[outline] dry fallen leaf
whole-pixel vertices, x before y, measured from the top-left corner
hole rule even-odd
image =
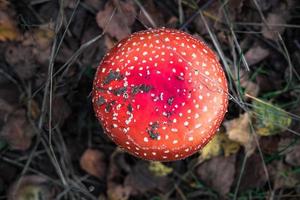
[[[149,170],[148,163],[144,161],[139,161],[133,168],[128,176],[126,177],[124,185],[129,186],[132,188],[132,194],[135,195],[142,194],[156,190],[158,190],[162,192],[167,192],[170,187],[172,182],[171,181],[167,176],[156,176]]]
[[[203,160],[208,160],[221,154],[221,140],[219,132],[218,134],[216,134],[210,142],[203,147],[200,151],[200,161]]]
[[[0,137],[7,142],[12,149],[25,151],[26,150],[30,147],[32,141],[31,140],[34,135],[34,132],[32,127],[26,118],[26,114],[24,110],[18,110],[13,113],[10,114],[5,124],[0,132]]]
[[[247,155],[251,155],[254,151],[256,146],[255,144],[254,137],[250,130],[250,114],[248,113],[244,113],[237,118],[229,121],[224,122],[224,126],[226,127],[226,132],[230,140],[236,141],[245,147],[245,152],[246,150]]]
[[[262,27],[262,35],[266,38],[272,40],[278,40],[278,34],[282,34],[284,32],[285,28],[282,24],[286,24],[286,16],[281,13],[269,13],[266,20],[267,20],[267,25]]]
[[[89,174],[99,178],[101,179],[102,178],[106,175],[106,166],[105,155],[100,151],[93,149],[87,149],[83,154],[81,157],[80,162],[80,164],[81,168]]]
[[[107,33],[116,38],[119,40],[123,39],[131,33],[131,27],[133,24],[136,18],[137,13],[136,12],[136,7],[133,1],[129,0],[119,1],[115,0],[111,0],[106,3],[104,10],[100,10],[97,15],[96,18],[99,27],[106,30]]]
[[[245,168],[243,169],[242,176],[240,184],[240,191],[244,191],[248,189],[257,188],[263,187],[266,183],[268,179],[265,173],[263,162],[261,158],[258,154],[255,153],[248,157],[247,158]],[[237,167],[238,165],[236,176],[239,176],[241,172],[243,159],[238,159],[237,162]]]
[[[255,65],[256,64],[260,62],[269,56],[270,52],[268,49],[264,48],[259,45],[253,45],[245,54],[245,58],[249,66]]]
[[[223,151],[225,157],[227,157],[233,154],[235,154],[239,151],[240,147],[240,144],[237,142],[233,141],[229,139],[227,134],[223,133],[221,135],[220,133],[221,140],[221,144]]]
[[[10,8],[8,2],[7,4],[7,1],[2,2],[1,0],[0,5],[0,41],[15,40],[17,40],[20,36],[19,29],[18,31],[14,18],[13,20],[14,11]]]
[[[235,177],[235,167],[236,155],[232,155],[228,157],[219,156],[211,159],[206,162],[202,163],[197,169],[197,174],[202,181],[208,186],[213,188],[216,191],[223,196],[227,194],[230,190],[230,189]]]
[[[222,132],[218,132],[214,137],[205,147],[200,150],[201,155],[200,156],[200,161],[202,161],[207,160],[220,155],[223,153],[225,157],[227,157],[233,154],[237,153],[240,148],[240,144],[234,141],[230,140],[226,134]]]
[[[166,176],[174,171],[173,170],[173,169],[158,161],[153,161],[151,162],[150,163],[149,168],[150,172],[154,174],[156,176]]]

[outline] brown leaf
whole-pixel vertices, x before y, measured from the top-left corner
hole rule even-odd
[[[242,177],[240,184],[240,191],[242,191],[253,188],[258,188],[264,186],[267,181],[267,177],[265,173],[261,157],[257,154],[253,154],[247,158],[246,164],[243,172]],[[239,163],[238,164],[239,168],[237,170],[237,176],[239,176],[241,172],[241,168],[243,159],[238,159]]]
[[[5,54],[5,58],[7,62],[13,69],[18,76],[23,79],[28,79],[32,77],[35,73],[38,67],[38,66],[35,62],[35,58],[32,52],[32,48],[30,47],[24,47],[23,45],[19,44],[11,44],[6,50]]]
[[[286,24],[286,19],[287,19],[284,13],[269,13],[266,20],[267,21],[267,25],[262,27],[262,35],[266,38],[272,40],[278,40],[278,34],[282,34],[284,32],[285,28],[285,27],[281,25]]]
[[[245,58],[249,66],[255,65],[256,64],[260,62],[269,56],[270,52],[268,49],[264,48],[259,45],[253,45],[245,54]]]
[[[131,33],[131,27],[133,24],[136,18],[137,13],[136,12],[136,8],[134,2],[130,0],[126,0],[122,1],[111,0],[106,3],[104,10],[100,10],[97,15],[96,18],[98,25],[113,37],[115,37],[119,40],[123,39]]]
[[[230,155],[232,156],[226,157],[220,156],[212,158],[212,159],[207,161],[200,165],[197,169],[197,173],[200,179],[204,181],[204,183],[208,185],[207,186],[211,187],[221,195],[223,196],[227,194],[230,190],[232,184],[234,180],[235,174],[235,164],[236,156],[234,155]]]
[[[7,1],[2,2],[1,0],[0,5],[0,41],[15,40],[17,40],[20,36],[19,30],[18,30],[14,19],[13,18],[14,12],[8,5]]]
[[[224,126],[226,127],[226,132],[228,135],[229,139],[237,142],[241,144],[245,147],[245,151],[247,152],[247,155],[251,155],[254,151],[256,147],[254,139],[254,136],[251,134],[250,129],[250,118],[249,113],[245,113],[241,115],[239,116],[241,117],[228,121],[224,122]]]
[[[26,119],[26,115],[24,110],[17,110],[9,116],[7,120],[0,133],[0,137],[4,139],[10,146],[13,149],[25,151],[29,148],[31,144],[31,140],[34,134],[34,132],[31,125],[30,124]]]
[[[100,151],[93,149],[87,149],[83,154],[81,157],[80,162],[80,164],[81,168],[89,174],[94,176],[100,178],[100,179],[104,177],[106,173],[106,166],[105,155]]]
[[[164,176],[155,176],[149,169],[148,164],[150,163],[143,161],[139,161],[134,167],[131,172],[126,178],[125,180],[125,184],[126,186],[130,186],[132,189],[132,194],[137,195],[137,194],[141,194],[155,190],[159,190],[163,192],[166,192],[169,188],[171,184],[171,180],[168,177]]]

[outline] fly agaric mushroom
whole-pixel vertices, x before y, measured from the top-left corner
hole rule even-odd
[[[94,81],[92,102],[96,115],[109,137],[124,150],[138,157],[149,160],[168,161],[183,159],[199,150],[211,139],[219,127],[227,110],[228,98],[228,91],[226,77],[214,53],[207,45],[184,32],[171,29],[162,28],[158,29],[152,29],[135,33],[119,42],[104,58],[98,67]]]

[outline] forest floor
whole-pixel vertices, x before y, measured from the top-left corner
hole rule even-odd
[[[112,200],[145,199],[157,200],[174,199],[300,199],[300,24],[300,2],[296,0],[165,0],[60,0],[0,0],[0,199],[20,200],[57,199],[107,199]],[[221,128],[213,140],[201,151],[184,160],[164,163],[144,161],[121,151],[104,133],[96,118],[92,107],[91,96],[92,85],[97,66],[107,51],[123,38],[134,32],[157,27],[167,27],[180,29],[204,40],[217,54],[226,72],[230,90],[230,100],[228,110]]]

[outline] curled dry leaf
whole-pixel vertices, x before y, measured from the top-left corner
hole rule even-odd
[[[45,199],[50,200],[54,199],[54,191],[48,183],[49,183],[45,178],[35,175],[31,175],[29,176],[23,176],[19,179],[10,187],[8,195],[8,200],[36,200]]]
[[[259,45],[253,45],[245,54],[245,58],[249,66],[255,65],[256,64],[260,62],[269,56],[270,52],[268,49],[264,48]]]
[[[203,180],[206,185],[213,188],[216,191],[221,195],[223,196],[227,194],[230,190],[232,184],[234,180],[235,174],[235,166],[236,156],[232,155],[226,158],[222,156],[215,157],[208,161],[200,165],[197,169],[197,174],[201,180]]]
[[[291,124],[292,120],[288,113],[282,109],[268,102],[263,101],[258,99],[256,99],[253,103],[253,111],[255,119],[255,123],[254,123],[257,134],[258,134],[262,136],[269,136],[277,134],[284,131],[288,129],[288,128]]]
[[[129,0],[121,1],[111,0],[106,3],[104,10],[100,10],[97,15],[96,18],[99,27],[106,30],[107,33],[113,37],[117,38],[117,40],[121,40],[127,36],[131,33],[131,27],[133,24],[136,18],[137,13],[135,5],[133,1]]]
[[[83,154],[81,157],[80,162],[80,164],[81,168],[89,174],[94,176],[100,178],[100,179],[104,177],[106,173],[106,168],[107,168],[105,159],[105,155],[100,151],[93,149],[87,149]]]
[[[230,140],[236,141],[245,147],[245,152],[246,150],[247,155],[251,155],[254,151],[256,146],[255,144],[254,137],[250,130],[250,122],[251,124],[250,114],[246,112],[246,113],[243,114],[239,116],[239,118],[224,122],[224,124],[226,128],[226,132]]]

